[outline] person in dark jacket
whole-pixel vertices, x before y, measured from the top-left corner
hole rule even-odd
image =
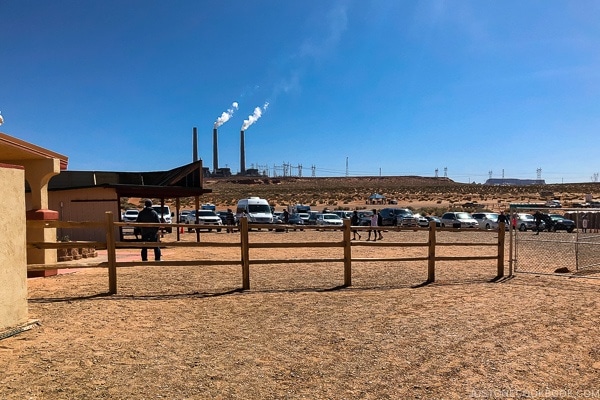
[[[358,213],[355,209],[351,217],[351,225],[354,226],[359,226],[360,224],[360,220],[358,214]],[[357,230],[352,230],[353,236],[352,240],[355,240],[357,235],[359,240],[361,239],[361,237],[360,232],[359,234]]]
[[[157,212],[152,207],[152,201],[146,198],[145,203],[145,207],[139,213],[136,222],[145,223],[161,223],[160,218]],[[158,235],[159,227],[140,227],[141,235],[141,240],[145,242],[158,242]],[[155,247],[154,250],[155,261],[161,261],[161,252],[160,247]],[[147,261],[148,247],[141,248],[141,255],[142,261]]]
[[[227,211],[226,215],[227,233],[232,233],[234,232],[235,218],[233,211],[229,208]]]
[[[383,218],[379,210],[377,210],[377,226],[383,226]],[[380,230],[376,232],[378,232],[379,240],[382,240],[383,238],[382,231]]]

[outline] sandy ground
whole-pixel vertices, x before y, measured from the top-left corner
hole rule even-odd
[[[0,397],[4,399],[400,399],[531,398],[600,398],[600,281],[595,279],[524,275],[493,282],[497,266],[490,260],[439,263],[436,283],[425,285],[427,262],[365,262],[353,264],[353,286],[342,289],[343,271],[341,263],[252,265],[250,291],[241,291],[241,268],[237,266],[202,267],[144,266],[118,269],[118,295],[107,296],[107,271],[103,269],[76,270],[56,277],[29,279],[29,314],[42,325],[0,342]],[[251,233],[252,240],[268,242],[339,240],[339,233],[298,231],[286,233],[261,231]],[[239,248],[166,248],[164,259],[239,258]],[[353,257],[395,257],[423,253],[422,249],[355,246]],[[260,258],[336,256],[338,250],[260,249]],[[425,232],[386,232],[384,242],[424,241]],[[471,233],[469,238],[448,233],[437,241],[495,241],[495,233]],[[222,233],[202,233],[202,241],[237,241],[239,236]],[[446,247],[444,255],[489,254],[489,250]],[[138,250],[121,250],[117,257],[122,260],[138,258]],[[186,233],[183,240],[193,240],[195,235]]]

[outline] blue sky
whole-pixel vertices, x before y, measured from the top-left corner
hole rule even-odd
[[[212,129],[220,115],[232,109],[231,118],[219,127],[219,166],[240,171],[240,129],[259,106],[262,113],[245,131],[246,168],[257,167],[283,174],[282,165],[302,166],[302,175],[335,176],[408,175],[446,176],[460,182],[484,182],[488,177],[536,179],[538,168],[547,183],[589,182],[600,167],[596,152],[600,122],[600,1],[377,0],[373,1],[189,0],[161,1],[145,0],[0,0],[0,112],[5,121],[0,131],[68,156],[70,170],[127,171],[166,170],[192,162],[192,128],[198,128],[199,156],[212,170]]]

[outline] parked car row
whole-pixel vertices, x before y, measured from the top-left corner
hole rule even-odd
[[[452,211],[444,213],[441,217],[420,215],[407,208],[387,207],[378,211],[381,216],[381,226],[420,227],[428,227],[431,221],[435,221],[435,226],[449,228],[462,228],[492,230],[498,229],[500,214],[493,212],[478,212]],[[575,222],[559,214],[552,214],[540,213],[538,224],[535,216],[529,213],[515,213],[511,222],[514,228],[520,231],[537,230],[557,231],[561,230],[572,232],[575,228]],[[242,216],[247,216],[251,222],[266,223],[283,223],[282,212],[275,212],[266,200],[254,197],[239,200],[235,220]],[[297,225],[343,226],[343,219],[350,219],[354,211],[337,210],[318,212],[313,209],[306,212],[289,213],[288,224]],[[178,222],[187,224],[207,225],[206,229],[210,232],[213,228],[220,232],[222,226],[227,224],[227,212],[223,211],[218,212],[210,207],[204,207],[200,210],[182,210],[178,217]],[[167,206],[158,206],[153,206],[161,218],[162,222],[171,223],[171,219],[174,215]],[[370,226],[373,210],[358,210],[359,226]],[[122,222],[135,222],[139,213],[138,209],[127,209],[122,215]],[[200,228],[187,227],[189,232]],[[558,208],[558,202],[554,202]],[[510,224],[506,224],[508,230]],[[172,232],[167,228],[167,232]]]

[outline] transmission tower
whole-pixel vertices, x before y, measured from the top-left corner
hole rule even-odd
[[[434,172],[435,172],[435,178],[438,178],[439,176],[439,170],[437,167]]]
[[[492,179],[493,171],[491,170],[488,171],[489,179]]]
[[[447,178],[448,177],[447,173],[447,169],[449,168],[445,167],[444,168],[444,178]]]
[[[316,177],[316,167],[317,166],[313,165],[311,167],[311,175],[312,177]]]
[[[349,176],[348,163],[348,157],[346,157],[346,167],[345,176],[347,177]]]
[[[537,178],[538,181],[541,180],[542,170],[541,168],[537,168],[536,170]]]

